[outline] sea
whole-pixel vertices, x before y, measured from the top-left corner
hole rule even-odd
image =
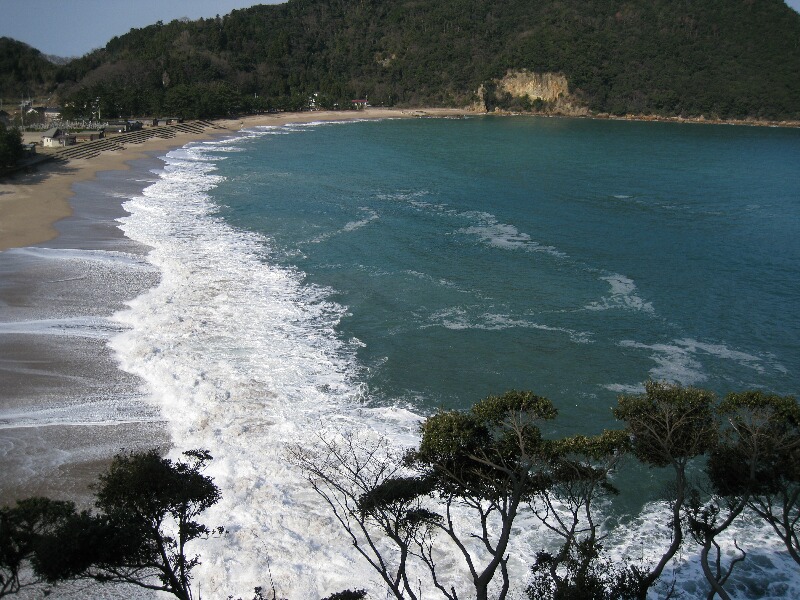
[[[610,412],[620,395],[641,393],[647,379],[707,388],[720,395],[752,389],[783,395],[798,394],[800,380],[800,129],[531,117],[478,116],[469,118],[395,119],[257,127],[171,151],[143,169],[116,176],[126,181],[106,192],[127,211],[114,222],[138,251],[125,248],[81,250],[106,272],[143,274],[134,295],[104,317],[103,337],[117,364],[126,404],[103,412],[102,419],[163,423],[176,459],[184,449],[207,448],[215,458],[207,472],[222,490],[223,500],[207,512],[207,523],[227,528],[223,536],[197,544],[196,587],[203,598],[246,597],[256,585],[289,599],[317,598],[347,588],[365,588],[376,598],[388,597],[375,571],[355,551],[351,540],[290,457],[290,448],[315,448],[330,436],[352,435],[398,454],[417,443],[422,419],[441,410],[465,409],[488,395],[527,389],[552,400],[560,415],[541,427],[548,438],[622,427]],[[600,510],[612,559],[647,565],[670,540],[664,496],[669,474],[629,462],[613,475],[621,496]],[[726,586],[735,598],[800,598],[800,571],[765,527],[745,517],[722,539],[722,565],[747,552]],[[535,553],[556,542],[533,518],[519,518],[510,555],[513,598],[521,598]],[[707,594],[693,542],[689,539],[651,597],[698,598]],[[470,597],[467,568],[443,540],[438,548],[442,577],[464,597]],[[424,598],[439,598],[422,571],[414,571]],[[467,534],[475,521],[461,513],[455,518]]]

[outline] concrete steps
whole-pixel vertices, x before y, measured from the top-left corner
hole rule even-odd
[[[139,144],[153,138],[172,139],[179,133],[199,135],[210,129],[219,130],[227,129],[210,121],[197,120],[177,124],[154,127],[112,136],[108,138],[78,144],[61,149],[53,153],[52,157],[56,160],[63,161],[92,158],[97,156],[102,152],[120,150],[124,150],[126,145]]]

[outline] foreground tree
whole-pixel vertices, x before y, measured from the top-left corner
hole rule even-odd
[[[415,555],[416,541],[430,536],[430,523],[439,517],[423,507],[423,499],[430,486],[419,478],[405,477],[402,456],[393,451],[385,438],[373,439],[365,435],[334,433],[329,435],[319,434],[317,447],[310,449],[295,445],[289,448],[290,458],[302,469],[311,486],[329,506],[356,550],[380,575],[394,597],[416,599],[415,580],[409,578],[409,561]],[[391,551],[382,544],[381,539],[388,540],[392,546]]]
[[[211,529],[197,520],[200,514],[220,500],[222,494],[210,478],[201,473],[212,457],[206,450],[195,450],[184,453],[188,460],[174,462],[153,451],[115,456],[108,473],[101,475],[96,504],[102,512],[97,515],[86,512],[75,514],[49,535],[44,536],[35,558],[36,569],[49,581],[76,578],[90,578],[102,582],[123,582],[149,589],[168,592],[182,600],[192,600],[191,571],[200,563],[199,556],[187,554],[187,544],[222,532],[222,528]]]
[[[31,562],[43,536],[50,534],[53,530],[75,515],[75,507],[71,502],[56,501],[45,498],[32,498],[18,501],[15,506],[0,508],[0,597],[18,592],[24,588],[40,584],[41,580],[32,573],[30,578],[23,579],[23,572],[30,572]]]
[[[725,587],[736,566],[748,556],[735,539],[735,553],[723,552],[719,539],[748,507],[772,527],[794,560],[800,564],[797,524],[800,519],[800,407],[794,399],[753,392],[730,394],[720,404],[710,391],[650,381],[641,395],[621,397],[613,412],[628,428],[593,437],[579,435],[557,440],[543,440],[537,424],[556,415],[550,402],[528,393],[512,392],[480,401],[469,411],[445,411],[424,421],[419,447],[407,453],[404,461],[377,459],[376,445],[329,444],[320,454],[304,454],[303,466],[314,486],[333,508],[359,548],[368,539],[372,565],[395,583],[392,591],[396,598],[416,598],[411,570],[423,563],[442,597],[455,600],[459,594],[443,580],[434,549],[445,536],[463,558],[473,582],[475,598],[487,598],[492,581],[498,598],[505,598],[509,590],[508,551],[513,519],[527,506],[541,522],[564,541],[555,552],[538,553],[527,595],[538,600],[579,600],[644,599],[689,537],[699,545],[699,562],[710,587],[706,597],[730,598]],[[673,474],[668,516],[672,539],[651,567],[612,562],[603,552],[604,531],[595,516],[598,502],[617,494],[609,479],[618,462],[629,450],[641,463]],[[395,543],[395,552],[381,545],[381,535]],[[400,557],[389,572],[386,556]]]
[[[440,502],[442,515],[432,525],[451,540],[468,567],[477,600],[487,600],[489,587],[496,575],[500,577],[499,599],[505,598],[509,590],[508,549],[513,524],[522,506],[548,485],[544,470],[550,448],[549,442],[543,439],[538,424],[556,417],[557,411],[550,400],[527,392],[510,391],[501,396],[490,396],[474,405],[469,412],[454,411],[444,412],[427,419],[422,427],[422,437],[419,448],[407,454],[407,464],[421,472],[424,480],[432,482],[434,493]],[[457,597],[451,585],[449,590],[435,576],[435,558],[432,545],[423,546],[422,557],[434,577],[434,583],[444,596],[452,600]],[[453,511],[457,506],[476,516],[476,530],[462,531],[453,518]],[[466,540],[477,541],[476,548]]]
[[[638,596],[641,600],[646,600],[647,592],[660,577],[666,567],[681,547],[686,533],[682,517],[691,491],[687,473],[687,469],[691,461],[711,451],[716,446],[718,431],[714,410],[715,397],[713,393],[703,390],[650,381],[645,383],[645,393],[637,396],[622,396],[613,410],[615,416],[626,423],[628,431],[632,437],[632,450],[637,459],[650,467],[671,469],[674,476],[672,495],[669,499],[670,506],[669,523],[672,533],[672,541],[656,564],[648,571],[641,574],[641,587]]]
[[[497,598],[505,598],[509,590],[508,551],[515,518],[547,481],[541,469],[546,466],[550,443],[543,439],[537,424],[557,416],[551,401],[528,392],[509,392],[501,396],[491,396],[475,404],[470,411],[445,411],[429,418],[422,424],[420,445],[401,460],[389,451],[386,441],[367,443],[346,435],[335,441],[323,438],[320,447],[313,451],[297,448],[292,449],[294,459],[304,470],[313,487],[331,507],[356,548],[383,577],[395,598],[417,598],[418,576],[413,576],[413,569],[420,567],[429,573],[433,586],[447,599],[456,600],[459,596],[453,584],[444,581],[439,562],[440,535],[448,539],[467,567],[476,599],[486,599],[495,576],[499,579]],[[381,539],[390,541],[392,548],[382,545]]]
[[[772,527],[794,561],[800,565],[800,541],[798,537],[798,522],[800,518],[800,407],[794,398],[765,394],[759,390],[728,394],[718,409],[723,422],[721,442],[710,455],[707,471],[715,492],[720,495],[744,503],[756,514]]]
[[[547,471],[548,483],[535,497],[532,503],[532,509],[537,518],[563,541],[557,552],[539,552],[532,570],[532,581],[526,591],[529,598],[537,600],[616,600],[636,597],[639,590],[641,574],[639,570],[626,564],[615,564],[603,554],[603,541],[607,535],[597,517],[597,504],[620,493],[610,482],[610,476],[630,448],[629,435],[623,431],[606,431],[602,435],[590,436],[577,435],[552,441]]]

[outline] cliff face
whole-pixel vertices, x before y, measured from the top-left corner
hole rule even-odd
[[[504,77],[497,82],[497,89],[508,93],[514,97],[520,98],[527,96],[532,101],[539,99],[546,102],[555,102],[560,98],[565,98],[569,96],[569,90],[567,78],[563,74],[557,73],[536,73],[524,70],[520,71],[508,71]]]
[[[538,113],[570,115],[575,116],[588,114],[588,109],[569,93],[569,82],[564,74],[551,72],[538,73],[525,70],[509,70],[503,78],[494,80],[480,87],[477,92],[478,102],[471,108],[478,111],[495,111],[512,110],[533,111]]]

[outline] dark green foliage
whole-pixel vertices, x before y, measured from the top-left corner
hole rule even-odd
[[[421,427],[422,438],[417,450],[409,452],[405,462],[434,483],[434,492],[443,504],[444,516],[434,525],[454,542],[468,565],[478,600],[488,599],[488,585],[498,574],[502,585],[498,598],[505,598],[509,588],[507,549],[513,525],[522,504],[546,487],[547,476],[543,473],[552,445],[542,438],[538,424],[557,417],[557,411],[550,400],[530,393],[511,390],[500,396],[490,396],[473,405],[469,412],[449,411],[429,417]],[[449,517],[451,508],[456,503],[475,513],[475,522],[481,524],[480,533],[472,533],[487,552],[488,558],[479,561],[462,542],[463,533],[457,530]],[[497,518],[496,530],[492,531],[486,525],[490,518]],[[442,584],[436,585],[447,598],[453,598]],[[432,574],[436,573],[429,553],[426,557]]]
[[[95,515],[85,512],[72,515],[50,534],[42,538],[34,563],[38,571],[49,581],[86,577],[102,582],[127,582],[149,589],[166,591],[183,600],[191,599],[191,571],[199,562],[199,556],[187,555],[187,543],[222,532],[221,528],[213,530],[196,520],[200,514],[221,499],[220,491],[211,479],[200,472],[212,458],[206,450],[185,451],[187,462],[173,462],[152,451],[116,456],[107,472],[100,476],[96,503],[102,513]]]
[[[672,529],[672,541],[657,564],[646,573],[642,573],[639,598],[646,598],[647,591],[658,579],[666,566],[679,550],[683,542],[685,531],[683,515],[690,489],[687,474],[688,465],[692,460],[703,456],[715,447],[718,437],[718,425],[714,413],[715,395],[705,390],[649,381],[645,385],[645,393],[638,396],[623,396],[618,399],[618,406],[613,409],[614,415],[626,423],[628,432],[632,437],[632,453],[644,464],[653,467],[669,467],[674,475],[674,487],[670,502],[669,524]],[[704,548],[706,557],[710,546]]]
[[[704,454],[714,447],[717,437],[717,426],[714,413],[715,396],[709,391],[650,381],[645,384],[646,390],[645,395],[621,397],[612,412],[619,419],[626,422],[633,437],[633,451],[637,458],[646,464],[657,467],[684,464],[690,459]]]
[[[14,507],[5,507],[0,510],[0,597],[14,593],[25,587],[38,583],[38,579],[23,581],[20,576],[23,568],[33,557],[41,545],[42,538],[58,528],[75,514],[75,508],[72,503],[36,497],[19,501]]]
[[[794,398],[770,395],[757,391],[729,394],[719,406],[719,412],[724,424],[721,435],[721,442],[710,455],[707,470],[710,481],[716,493],[732,501],[744,503],[770,526],[783,543],[793,560],[800,565],[800,540],[797,524],[800,519],[800,406]]]
[[[549,451],[549,443],[543,440],[537,423],[555,418],[557,411],[549,400],[527,392],[510,391],[501,396],[490,396],[472,406],[469,412],[453,411],[443,412],[428,418],[422,426],[422,438],[418,449],[407,456],[407,462],[424,472],[435,481],[440,494],[462,496],[497,501],[511,493],[520,495],[517,501],[526,499],[538,489],[541,483],[532,469],[535,462],[543,458]]]
[[[532,569],[532,579],[525,591],[531,600],[632,600],[640,596],[642,574],[637,567],[626,564],[616,564],[601,554],[602,546],[584,540],[574,545],[566,557],[560,558],[545,552],[540,552]],[[560,567],[562,574],[557,580],[552,577],[552,572]]]
[[[364,516],[377,514],[381,512],[390,511],[394,512],[398,515],[397,524],[400,529],[412,529],[425,522],[435,522],[440,516],[417,505],[417,501],[421,497],[430,496],[434,491],[435,482],[431,478],[413,477],[393,477],[385,480],[358,497],[357,502],[358,509]]]
[[[756,391],[729,394],[720,405],[718,411],[727,424],[722,433],[722,441],[710,455],[707,471],[716,491],[725,496],[747,494],[775,494],[789,481],[800,481],[800,408],[794,398],[769,395]]]
[[[532,569],[532,582],[527,591],[530,598],[555,599],[594,599],[628,598],[638,595],[641,590],[639,570],[627,565],[614,565],[603,553],[602,541],[605,535],[596,519],[595,513],[598,502],[620,492],[610,483],[609,477],[630,447],[629,435],[623,431],[607,431],[597,436],[576,435],[551,442],[546,471],[546,482],[532,503],[533,512],[547,528],[562,538],[563,543],[556,553],[540,552]]]
[[[24,43],[5,37],[0,37],[0,97],[17,100],[36,94],[53,85],[55,74],[58,68],[46,59],[42,53]]]
[[[0,123],[0,168],[14,165],[23,155],[22,138],[21,133],[18,129],[8,128],[2,123]]]
[[[361,589],[362,590],[346,590],[339,592],[333,594],[321,600],[362,600],[366,598],[367,594],[365,590]]]

